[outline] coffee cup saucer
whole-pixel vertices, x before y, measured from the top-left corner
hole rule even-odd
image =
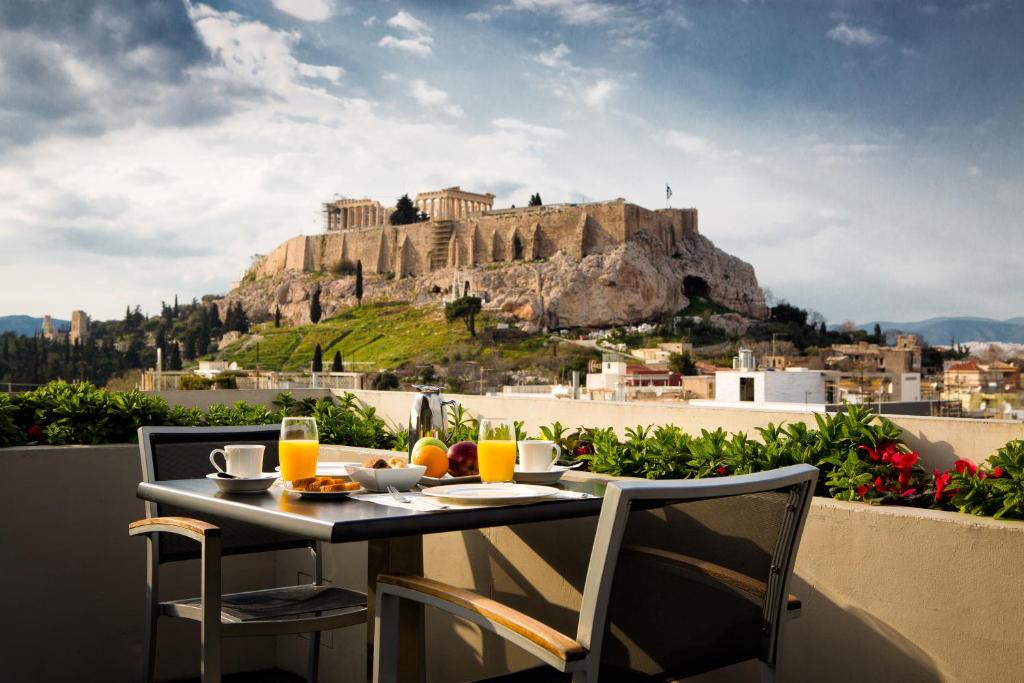
[[[241,478],[243,477],[227,478],[220,477],[217,472],[206,474],[206,478],[213,480],[221,491],[227,493],[261,493],[267,491],[274,483],[278,478],[278,474],[273,472],[264,472],[258,477]]]
[[[567,469],[557,466],[552,466],[552,469],[544,471],[523,471],[519,469],[517,464],[514,474],[514,480],[518,483],[544,485],[556,483],[560,480]]]

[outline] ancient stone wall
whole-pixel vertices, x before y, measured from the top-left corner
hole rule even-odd
[[[266,277],[285,270],[297,272],[330,271],[342,260],[362,261],[366,273],[394,273],[396,277],[420,276],[446,267],[546,259],[560,252],[577,259],[611,250],[641,232],[651,235],[670,256],[680,240],[697,234],[696,209],[668,209],[652,211],[621,200],[584,204],[567,204],[492,211],[452,220],[441,220],[398,226],[374,226],[292,238],[281,245],[254,268],[256,277]]]

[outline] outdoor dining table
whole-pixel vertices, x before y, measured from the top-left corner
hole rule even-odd
[[[578,498],[555,498],[526,503],[496,506],[412,510],[351,498],[332,500],[309,500],[275,487],[262,495],[222,493],[210,479],[168,480],[138,484],[137,497],[189,511],[202,520],[204,514],[232,519],[300,537],[330,543],[368,542],[368,578],[367,667],[371,667],[374,629],[373,618],[376,576],[383,573],[423,574],[422,535],[599,515],[606,481],[568,473],[556,487],[586,495]],[[402,658],[398,669],[402,680],[422,680],[424,676],[423,608],[406,603],[401,616]]]

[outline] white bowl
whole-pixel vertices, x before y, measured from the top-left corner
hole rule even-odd
[[[350,464],[347,468],[351,478],[360,484],[366,489],[373,492],[386,492],[388,486],[393,486],[399,490],[409,490],[418,483],[427,468],[422,465],[410,465],[404,468],[383,468],[375,469]]]

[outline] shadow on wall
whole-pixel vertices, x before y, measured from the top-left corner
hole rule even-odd
[[[944,471],[952,468],[955,461],[961,457],[955,453],[954,447],[946,441],[932,441],[919,433],[915,434],[903,427],[903,440],[910,449],[919,453],[928,453],[927,462],[932,468]],[[976,460],[978,465],[984,458]]]
[[[927,653],[896,630],[862,609],[838,605],[798,576],[794,576],[790,590],[803,601],[803,616],[788,625],[785,638],[780,681],[873,681],[898,680],[902,683],[931,683],[951,679],[940,673],[935,662]],[[909,609],[923,609],[924,605],[912,605]]]

